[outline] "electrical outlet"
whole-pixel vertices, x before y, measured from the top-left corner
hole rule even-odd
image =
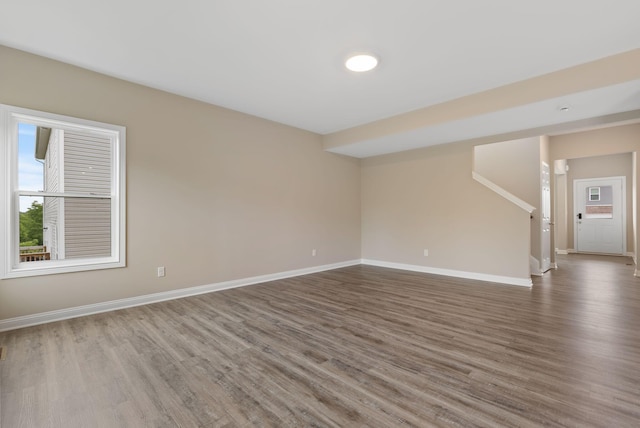
[[[424,255],[425,257],[429,255],[429,251],[428,249],[424,249]]]
[[[316,249],[312,249],[311,255],[314,257],[318,254],[317,253]]]
[[[157,276],[160,277],[164,277],[165,275],[165,267],[158,267],[157,270]]]

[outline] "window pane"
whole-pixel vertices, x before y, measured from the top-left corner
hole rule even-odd
[[[34,125],[25,123],[19,123],[18,128],[18,185],[21,190],[31,190],[36,191],[43,190],[44,182],[44,173],[42,160],[36,159],[36,136],[38,128]]]
[[[40,198],[30,203],[35,198],[20,196],[21,204],[30,207],[20,214],[20,230],[21,262],[32,262],[46,260],[56,260],[104,257],[110,257],[112,253],[111,244],[111,200],[94,198],[48,197]],[[26,247],[40,247],[28,249],[29,251],[42,253],[41,259],[26,255]]]
[[[41,127],[23,123],[19,123],[19,154],[18,189],[23,190],[43,190],[47,192],[92,193],[103,195],[111,195],[112,151],[112,140],[108,135],[104,134]]]
[[[43,198],[21,197],[20,200],[19,226],[19,235],[20,261],[30,261],[45,260],[49,258],[44,247],[43,232]]]
[[[588,196],[585,208],[585,219],[609,219],[613,218],[613,187],[609,185],[610,186],[589,187],[587,190]]]

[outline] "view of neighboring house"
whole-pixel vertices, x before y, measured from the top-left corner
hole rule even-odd
[[[63,193],[64,197],[45,196],[43,207],[43,241],[51,260],[109,256],[111,251],[111,238],[110,228],[111,214],[110,199],[73,197],[74,193],[88,193],[98,196],[109,195],[111,183],[111,143],[107,137],[58,129],[39,128],[37,133],[36,146],[36,158],[44,161],[44,192]]]

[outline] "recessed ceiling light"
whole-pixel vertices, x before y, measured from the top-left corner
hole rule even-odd
[[[375,68],[378,64],[378,60],[375,56],[368,54],[359,54],[350,57],[346,60],[345,64],[346,68],[352,71],[357,72],[364,72],[369,71]]]
[[[559,107],[558,111],[559,110],[561,112],[568,112],[570,109],[571,108],[567,105],[566,105]]]

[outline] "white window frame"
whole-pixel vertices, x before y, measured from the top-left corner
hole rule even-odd
[[[126,208],[125,153],[126,127],[0,104],[0,278],[3,279],[122,267],[126,266]],[[110,195],[101,195],[78,193],[54,193],[39,191],[26,191],[18,189],[18,123],[27,123],[45,127],[107,135],[111,138],[113,146],[111,164],[111,172],[112,182]],[[111,255],[107,257],[99,257],[76,259],[40,261],[34,262],[20,262],[19,245],[19,204],[20,196],[32,196],[39,197],[50,196],[95,198],[102,197],[111,200]]]

